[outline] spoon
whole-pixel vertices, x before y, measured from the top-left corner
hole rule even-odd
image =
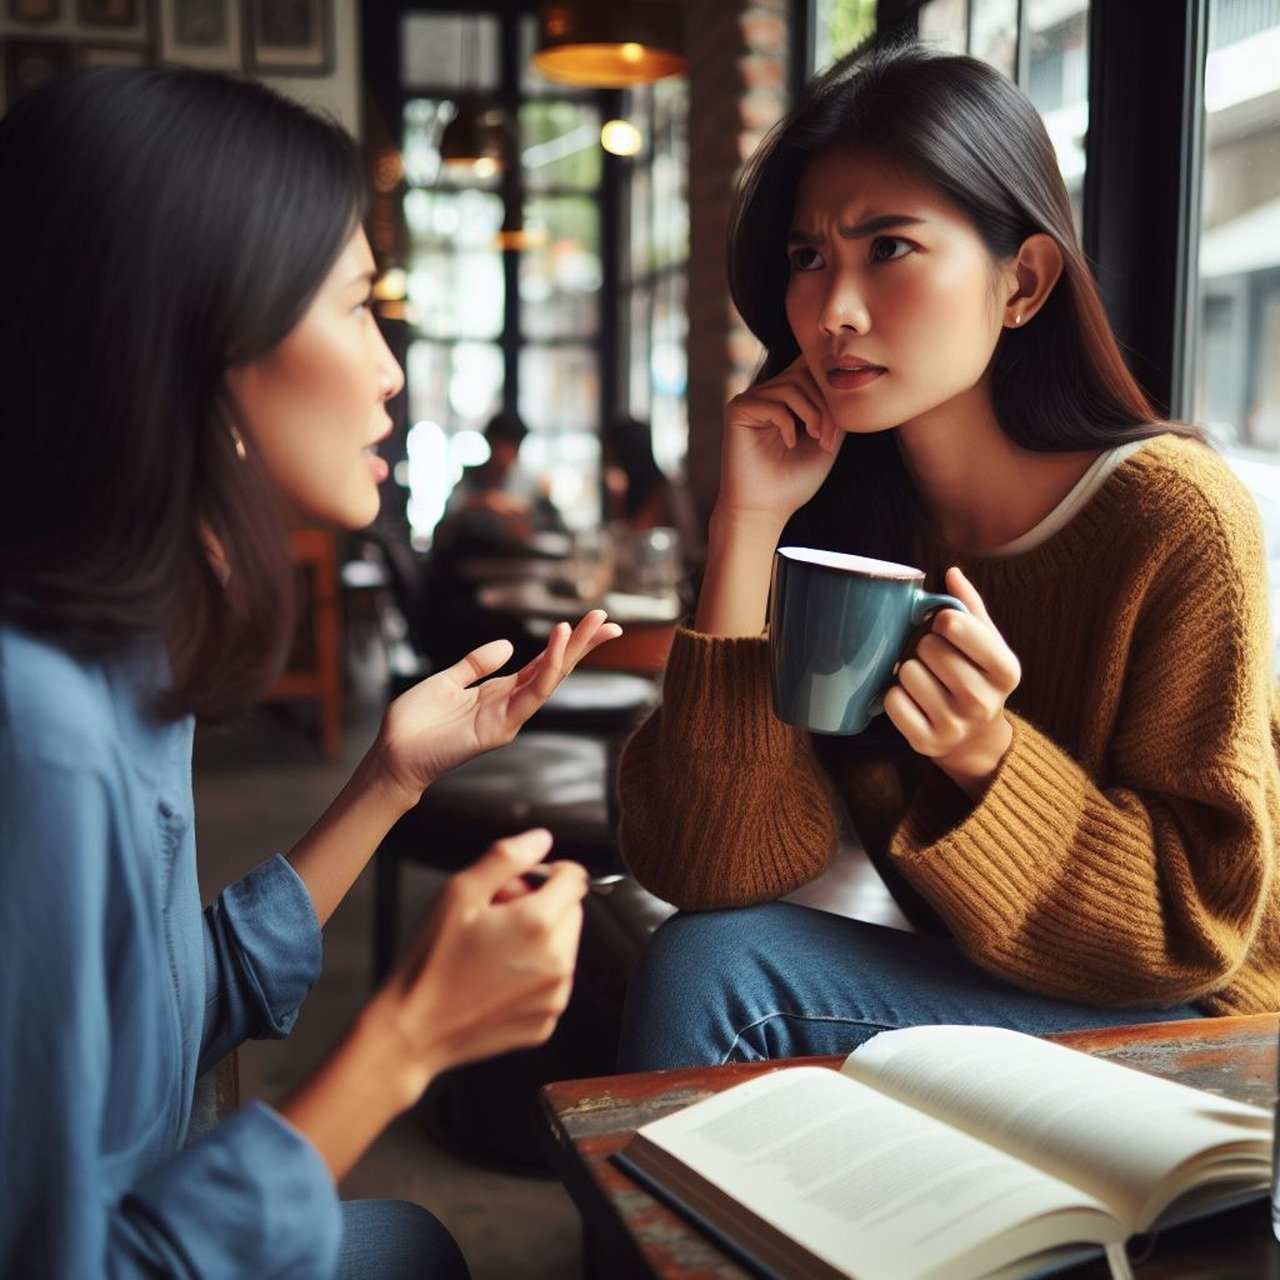
[[[614,887],[626,878],[623,874],[614,873],[588,877],[589,890],[594,893],[604,895],[611,893]],[[539,883],[545,882],[551,874],[551,864],[542,863],[534,866],[521,875],[526,882]]]

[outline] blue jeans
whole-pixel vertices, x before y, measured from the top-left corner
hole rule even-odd
[[[370,1199],[343,1202],[343,1240],[336,1280],[468,1280],[469,1272],[461,1251],[448,1230],[426,1209],[407,1201]]]
[[[935,1023],[987,1024],[1039,1033],[1203,1016],[1195,1003],[1169,1008],[1120,1008],[1084,1005],[1032,994],[993,976],[966,958],[953,940],[913,934],[782,902],[744,909],[676,915],[657,931],[643,956],[626,999],[620,1049],[620,1070],[633,1071],[822,1054],[846,1054],[880,1030]]]

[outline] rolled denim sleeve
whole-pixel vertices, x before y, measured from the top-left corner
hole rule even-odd
[[[321,928],[308,890],[286,859],[278,854],[229,887],[204,911],[206,999],[200,1070],[206,1069],[246,1038],[282,1038],[291,1032],[301,1003],[320,974],[322,959]]]
[[[184,1150],[178,1146],[184,1111],[178,1041],[159,1014],[170,1006],[162,922],[154,910],[154,888],[127,843],[131,806],[118,778],[22,755],[0,729],[0,1044],[0,1147],[4,1160],[0,1181],[0,1276],[77,1280],[98,1276],[121,1280],[246,1276],[312,1280],[333,1275],[341,1242],[341,1212],[332,1178],[316,1150],[272,1109],[254,1104]],[[282,1025],[318,966],[318,929],[290,881],[291,869],[269,867],[250,878],[255,891],[235,887],[214,912],[243,1013]],[[291,932],[303,937],[303,958],[274,968],[265,962],[271,943],[282,949]],[[273,931],[248,927],[259,912],[279,920]]]

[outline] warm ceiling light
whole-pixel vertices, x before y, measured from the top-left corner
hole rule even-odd
[[[401,301],[407,296],[407,273],[401,267],[391,267],[386,270],[381,277],[376,280],[372,288],[373,297],[380,301]]]
[[[465,98],[458,106],[457,112],[445,128],[440,141],[440,162],[451,167],[471,169],[476,177],[485,178],[492,177],[501,171],[505,163],[508,135],[506,116],[498,107],[473,98]]]
[[[620,119],[608,120],[602,127],[600,137],[602,147],[612,154],[625,157],[635,156],[642,149],[643,139],[639,129],[629,121]]]
[[[598,0],[544,0],[538,15],[538,40],[533,62],[538,71],[549,80],[594,87],[619,88],[658,80],[685,72],[686,64],[682,51],[680,7],[674,0],[618,0],[614,3],[602,3]]]

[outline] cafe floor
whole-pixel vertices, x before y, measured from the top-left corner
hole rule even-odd
[[[382,687],[376,653],[359,662],[349,703],[342,759],[323,762],[307,730],[306,707],[278,707],[260,710],[234,726],[202,731],[197,735],[195,785],[201,884],[206,900],[266,856],[290,847],[336,793],[374,734],[382,703]],[[558,1280],[581,1274],[581,1240],[577,1215],[566,1193],[550,1178],[509,1175],[465,1164],[432,1144],[419,1116],[410,1112],[387,1130],[340,1186],[343,1198],[394,1197],[420,1202],[439,1217],[461,1243],[475,1280]],[[293,1034],[283,1042],[250,1042],[240,1054],[242,1098],[272,1100],[282,1095],[322,1059],[368,995],[372,877],[365,872],[325,930],[323,975],[303,1008]],[[440,880],[424,871],[406,867],[402,934],[425,911]]]

